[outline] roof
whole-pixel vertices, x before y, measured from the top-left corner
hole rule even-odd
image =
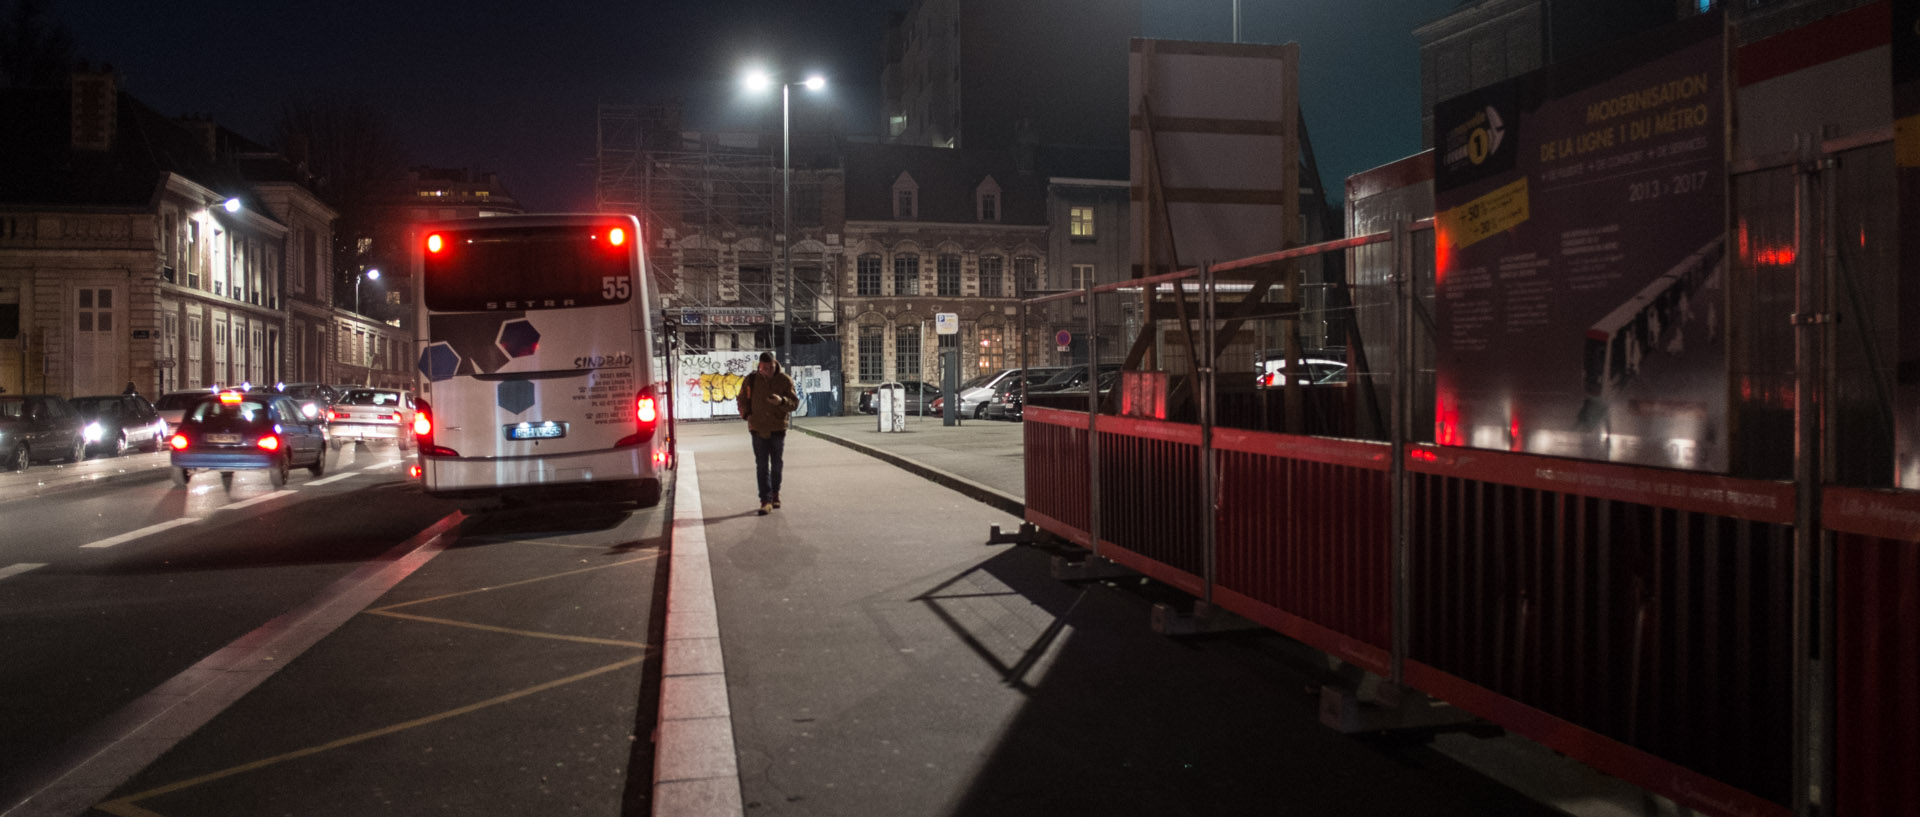
[[[846,218],[858,221],[893,221],[893,186],[903,172],[910,176],[919,189],[917,222],[978,223],[975,194],[981,182],[991,177],[1001,190],[1002,214],[998,224],[1044,226],[1046,222],[1046,179],[1040,175],[1019,172],[1010,152],[937,148],[908,145],[849,144],[846,155]]]
[[[250,186],[240,163],[215,161],[192,130],[122,93],[116,93],[116,128],[111,148],[105,151],[73,149],[70,144],[70,94],[66,89],[0,88],[0,111],[6,111],[0,130],[0,174],[9,180],[0,190],[0,204],[64,207],[150,208],[166,173],[177,174],[218,193],[249,199]],[[215,128],[215,137],[226,155],[271,152],[231,131]]]

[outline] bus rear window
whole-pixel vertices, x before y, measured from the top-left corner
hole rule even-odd
[[[427,309],[446,312],[580,307],[627,303],[635,285],[634,242],[630,236],[618,244],[608,241],[608,231],[620,225],[480,229],[465,231],[441,231],[441,249],[424,253],[424,301]]]

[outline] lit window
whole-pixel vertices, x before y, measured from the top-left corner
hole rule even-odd
[[[1095,236],[1093,208],[1089,207],[1071,207],[1069,213],[1069,234],[1071,238],[1091,238]]]

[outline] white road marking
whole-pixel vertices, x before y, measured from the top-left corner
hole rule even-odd
[[[335,475],[305,483],[310,486],[319,486],[346,479],[357,475],[357,473],[352,471],[348,471]]]
[[[230,510],[243,508],[252,505],[259,504],[296,493],[293,489],[283,489],[261,496],[217,508],[216,510]]]
[[[116,536],[83,545],[79,547],[94,549],[111,547],[166,530],[196,522],[197,518],[181,518],[159,523]]]
[[[0,569],[0,579],[4,579],[16,575],[28,572],[38,568],[46,566],[46,563],[18,563]]]

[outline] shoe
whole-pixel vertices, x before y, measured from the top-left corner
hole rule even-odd
[[[776,509],[781,507],[781,501],[778,494],[774,494],[770,501],[771,506]]]
[[[768,515],[775,506],[770,502],[763,502],[760,506],[757,512],[758,515]]]

